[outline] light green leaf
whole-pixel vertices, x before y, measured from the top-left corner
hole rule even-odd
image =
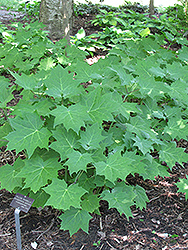
[[[50,75],[43,81],[46,87],[47,87],[46,94],[47,94],[56,98],[57,97],[61,97],[68,98],[75,95],[78,91],[77,92],[78,81],[74,80],[73,78],[73,74],[68,72],[68,70],[66,67],[65,69],[59,65],[58,66],[51,70]]]
[[[140,208],[142,210],[144,208],[146,208],[146,202],[149,202],[149,200],[144,189],[141,187],[137,185],[134,188],[133,186],[133,190],[136,195],[137,196],[133,199],[136,201],[136,206]]]
[[[145,37],[149,35],[150,33],[150,29],[147,27],[148,28],[144,29],[140,32],[140,36],[143,37]]]
[[[41,187],[45,186],[48,182],[48,180],[50,180],[58,175],[58,171],[62,168],[61,164],[56,160],[59,160],[55,158],[51,158],[45,161],[38,155],[34,155],[33,157],[27,160],[25,160],[25,165],[18,174],[17,176],[20,177],[25,178],[25,184],[24,188],[28,188],[30,187],[33,192],[36,193]]]
[[[7,145],[8,142],[9,141],[4,138],[12,131],[12,129],[9,123],[8,122],[4,123],[1,127],[0,125],[0,147]]]
[[[13,99],[12,90],[13,92],[12,88],[9,88],[8,85],[10,84],[9,81],[9,80],[2,76],[0,76],[0,84],[1,88],[0,103],[0,108],[6,108],[8,102],[12,100],[10,99]]]
[[[139,116],[138,115],[135,117],[131,117],[130,120],[130,124],[128,123],[126,123],[127,131],[131,132],[132,133],[136,133],[140,138],[142,137],[147,138],[156,139],[157,133],[149,127],[151,127],[151,121],[149,120],[143,119]]]
[[[17,117],[9,120],[11,124],[11,125],[15,130],[7,135],[5,138],[9,141],[8,146],[8,150],[11,150],[16,149],[17,152],[19,152],[25,149],[26,149],[29,157],[30,158],[34,151],[37,147],[43,148],[47,148],[48,149],[49,138],[51,135],[50,131],[45,128],[42,127],[44,123],[36,113],[32,113],[24,116],[24,118]]]
[[[96,196],[98,195],[94,195],[93,193],[88,194],[84,195],[84,200],[82,201],[81,202],[82,209],[86,211],[91,213],[98,209],[99,205],[99,203],[100,199]]]
[[[180,192],[185,193],[185,197],[188,201],[188,179],[180,179],[180,182],[177,182],[176,185],[177,186],[179,190],[177,191]]]
[[[65,230],[69,230],[70,236],[71,236],[79,230],[80,228],[87,233],[88,233],[89,227],[89,220],[92,218],[87,211],[78,209],[78,208],[71,207],[70,209],[65,211],[59,218],[62,220],[60,229]]]
[[[122,157],[120,153],[118,151],[112,155],[109,156],[109,158],[107,158],[106,162],[97,162],[94,164],[96,168],[96,173],[100,175],[105,175],[105,176],[109,181],[114,182],[118,178],[124,179],[131,171],[131,167],[129,166],[135,161],[127,156]]]
[[[91,155],[87,153],[82,154],[78,151],[73,151],[67,154],[69,159],[66,163],[69,167],[69,170],[71,174],[74,172],[78,172],[80,170],[86,170],[86,168],[87,164],[92,162],[94,160],[91,157]]]
[[[185,153],[183,148],[177,148],[175,142],[169,142],[164,146],[162,146],[162,148],[159,152],[159,157],[161,161],[165,161],[170,168],[171,170],[177,161],[180,164],[182,164],[182,162],[187,162],[188,160],[188,155]]]
[[[70,206],[74,206],[75,207],[80,208],[80,199],[82,195],[86,192],[83,188],[78,186],[78,184],[73,184],[69,186],[68,187],[66,183],[64,180],[60,180],[56,178],[52,180],[52,184],[44,188],[43,188],[45,192],[51,195],[46,204],[45,203],[46,207],[48,205],[55,207],[53,208],[61,209],[65,210],[70,208]]]
[[[78,104],[74,104],[76,105],[71,105],[71,106],[67,108],[64,106],[58,106],[58,107],[49,113],[56,117],[55,118],[54,126],[58,125],[63,123],[63,124],[67,130],[72,129],[78,134],[79,131],[81,126],[85,126],[84,120],[85,121],[91,120],[87,112],[86,107],[84,110],[84,107]]]
[[[37,79],[35,75],[33,74],[29,75],[23,74],[21,76],[18,74],[11,72],[10,72],[12,76],[16,79],[16,84],[17,84],[21,87],[22,87],[26,90],[32,90],[36,88],[39,88],[40,87],[42,83],[38,80]]]
[[[10,192],[12,192],[15,187],[19,187],[22,186],[22,179],[21,177],[17,177],[17,174],[20,170],[23,167],[24,163],[22,160],[18,159],[14,164],[14,166],[9,165],[1,166],[0,169],[0,178],[1,186],[0,184],[1,189],[5,189],[9,191]]]
[[[99,128],[99,124],[96,123],[91,126],[87,126],[86,129],[86,131],[80,131],[80,135],[81,139],[79,141],[84,149],[86,150],[90,150],[100,148],[100,142],[104,140],[105,138],[105,137],[101,135],[102,131],[100,127]]]
[[[51,144],[50,147],[51,148],[58,152],[60,155],[62,160],[65,160],[67,157],[68,159],[68,153],[73,152],[74,148],[78,148],[80,144],[79,144],[78,140],[79,138],[77,134],[72,130],[70,129],[67,133],[67,130],[61,125],[60,125],[55,128],[57,129],[53,131],[53,135],[56,140],[56,141]]]
[[[164,132],[168,133],[171,137],[173,139],[175,138],[181,140],[179,139],[183,139],[187,140],[188,132],[188,125],[186,121],[180,118],[178,120],[177,117],[173,117],[168,120],[168,125],[164,128]]]
[[[117,183],[114,189],[112,189],[111,193],[108,191],[107,190],[102,193],[103,196],[104,194],[104,199],[108,201],[109,203],[109,208],[110,208],[116,207],[120,214],[125,214],[127,218],[132,217],[130,206],[134,205],[134,200],[136,196],[137,195],[133,192],[133,188],[131,186],[127,186],[124,182],[119,182],[121,183]]]
[[[118,107],[118,105],[117,103],[113,101],[113,97],[111,93],[108,93],[103,95],[100,88],[98,86],[98,88],[94,90],[85,96],[83,98],[81,104],[83,107],[84,109],[86,106],[87,112],[94,123],[100,123],[104,120],[109,121],[114,121],[114,119],[112,115],[113,111],[114,113]]]
[[[132,145],[135,146],[137,146],[144,155],[148,152],[150,152],[150,150],[153,150],[153,145],[152,147],[153,142],[148,140],[142,139],[141,139],[137,136],[134,138],[132,139],[136,142]]]

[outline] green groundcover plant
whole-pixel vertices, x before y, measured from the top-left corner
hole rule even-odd
[[[166,171],[172,168],[176,162],[182,163],[188,161],[188,157],[183,148],[177,148],[176,140],[187,139],[188,131],[188,53],[187,40],[181,36],[177,39],[182,48],[177,52],[165,49],[165,37],[156,34],[137,40],[129,39],[113,48],[105,58],[90,66],[84,60],[87,53],[78,49],[73,45],[68,47],[64,39],[55,44],[48,40],[45,33],[36,24],[18,28],[14,36],[1,27],[3,43],[0,49],[1,88],[0,105],[1,111],[0,146],[7,146],[7,150],[15,150],[17,155],[13,165],[8,164],[0,168],[0,176],[1,188],[14,193],[18,192],[35,199],[33,206],[38,207],[51,206],[62,211],[61,220],[61,229],[69,230],[71,236],[80,228],[87,232],[92,213],[100,214],[100,200],[107,200],[110,208],[115,207],[121,214],[125,214],[128,218],[132,215],[130,207],[135,205],[141,209],[145,207],[148,200],[144,189],[138,185],[132,187],[126,179],[128,175],[138,174],[144,179],[154,179],[157,175],[166,176],[170,174]],[[17,105],[10,106],[14,91],[20,92],[20,99]],[[186,192],[188,184],[186,179],[178,183],[179,191]],[[3,76],[8,74],[14,78],[13,82]],[[18,156],[21,151],[22,159]]]

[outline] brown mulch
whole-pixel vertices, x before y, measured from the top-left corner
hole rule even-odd
[[[128,220],[124,215],[120,215],[116,209],[108,209],[108,203],[102,200],[100,210],[101,216],[93,214],[93,218],[90,220],[89,235],[80,230],[70,238],[68,231],[59,230],[60,222],[58,218],[61,212],[50,207],[46,207],[42,209],[31,208],[27,214],[21,212],[20,214],[22,241],[22,245],[23,249],[35,249],[33,244],[37,243],[36,249],[40,250],[44,250],[48,249],[53,250],[63,249],[72,250],[91,250],[95,249],[102,250],[126,249],[131,250],[176,250],[181,249],[188,250],[188,203],[185,199],[185,195],[181,193],[177,193],[177,189],[174,184],[181,178],[185,178],[188,173],[188,164],[181,165],[176,164],[170,172],[170,176],[163,178],[158,176],[154,181],[148,180],[144,181],[137,176],[130,176],[129,182],[138,184],[145,188],[147,194],[150,201],[142,211],[133,206],[132,209],[133,217]],[[4,190],[0,190],[0,249],[5,250],[16,250],[16,239],[15,230],[14,209],[10,205],[14,195]],[[92,27],[89,22],[94,16],[74,17],[74,35],[82,26],[86,31],[87,35],[97,32],[97,27]],[[11,164],[14,160],[15,156],[14,152],[6,151],[6,147],[0,150],[0,166],[7,163]],[[186,153],[188,152],[188,143],[182,139],[177,145],[184,148]],[[90,64],[98,59],[89,59]],[[3,23],[9,24],[10,20],[4,20]],[[22,21],[22,19],[17,20]]]

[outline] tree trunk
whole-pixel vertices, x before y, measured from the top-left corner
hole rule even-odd
[[[150,0],[149,7],[149,15],[151,18],[153,14],[154,16],[154,0]]]
[[[65,37],[69,40],[71,33],[73,22],[73,0],[41,0],[40,10],[40,14],[39,18],[40,22],[44,23],[48,27],[46,29],[50,32],[49,35],[51,39],[56,39],[54,40],[60,39]]]

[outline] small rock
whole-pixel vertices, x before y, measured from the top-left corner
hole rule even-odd
[[[31,242],[31,244],[32,248],[37,249],[37,245],[39,245],[35,242]]]

